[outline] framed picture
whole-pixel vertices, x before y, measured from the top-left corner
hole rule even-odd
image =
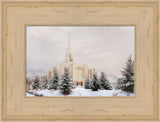
[[[23,0],[21,1],[1,0],[1,25],[2,29],[1,50],[2,57],[1,64],[1,116],[1,121],[30,121],[34,120],[47,122],[52,121],[104,121],[142,121],[159,122],[159,50],[159,18],[159,1],[146,0],[146,1],[137,0],[129,1],[127,0],[123,1],[118,0],[110,1],[79,1],[62,1],[41,1],[37,0],[33,1],[29,1]]]

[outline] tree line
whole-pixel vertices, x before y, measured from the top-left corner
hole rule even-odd
[[[36,76],[36,77],[32,84],[32,89],[39,89],[41,88],[50,90],[52,89],[57,90],[57,89],[61,90],[61,93],[65,95],[66,95],[70,94],[75,87],[75,85],[71,77],[70,78],[70,73],[66,67],[64,70],[64,74],[63,74],[60,79],[57,72],[55,69],[53,76],[49,81],[49,83],[47,77],[43,82],[41,86],[40,85],[38,76]],[[85,87],[83,88],[87,89],[91,89],[93,91],[98,91],[100,89],[112,90],[112,88],[111,84],[107,78],[106,77],[105,73],[103,72],[101,72],[101,76],[99,80],[96,73],[93,74],[93,78],[90,80],[91,79],[87,79],[85,82]]]
[[[97,75],[96,73],[96,71],[93,75],[91,80],[89,79],[88,78],[85,82],[85,88],[88,89],[92,89],[92,91],[98,91],[98,89],[104,90],[102,89],[108,90],[112,90],[113,89],[110,82],[106,77],[105,73],[103,72],[102,71],[99,79]]]
[[[67,95],[71,94],[73,88],[74,90],[75,86],[75,85],[71,78],[70,73],[67,68],[64,69],[64,73],[61,77],[61,78],[60,80],[57,72],[55,69],[53,77],[48,81],[47,77],[43,82],[41,87],[39,81],[39,79],[37,75],[36,77],[32,84],[32,89],[39,89],[41,88],[50,90],[52,89],[57,90],[57,89],[61,90],[61,93],[65,95]]]
[[[55,70],[52,78],[48,81],[48,80],[46,77],[41,86],[40,85],[38,76],[36,77],[32,83],[32,89],[39,89],[41,88],[50,90],[52,89],[56,90],[58,89],[60,90],[62,94],[67,95],[71,94],[73,88],[74,90],[75,86],[75,85],[70,75],[70,73],[66,67],[64,70],[64,74],[59,79],[58,72]],[[134,92],[134,62],[131,58],[131,56],[130,56],[127,61],[125,68],[121,71],[122,77],[118,79],[116,87],[116,89],[120,89],[124,91],[130,92]],[[110,81],[107,78],[105,73],[103,72],[102,71],[99,79],[95,71],[92,76],[92,79],[86,79],[84,87],[86,89],[91,89],[92,91],[105,90],[112,90],[113,88]]]
[[[134,76],[135,72],[134,74],[134,62],[131,57],[132,56],[129,56],[126,63],[126,66],[122,69],[121,74],[122,77],[118,79],[117,84],[115,89],[119,89],[123,91],[134,93],[134,78],[135,80]],[[106,77],[106,76],[104,72],[101,72],[101,75],[99,81],[97,76],[95,72],[93,75],[93,77],[91,81],[89,80],[91,79],[87,79],[85,83],[85,88],[90,89],[92,89],[92,91],[98,91],[96,90],[101,89],[111,90],[113,89],[110,82]]]

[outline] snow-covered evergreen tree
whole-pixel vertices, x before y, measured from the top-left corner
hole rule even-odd
[[[39,89],[40,88],[39,79],[37,75],[36,77],[32,84],[32,88],[35,89]]]
[[[87,78],[85,82],[85,89],[91,89],[91,82],[89,78]]]
[[[131,57],[130,55],[126,64],[126,66],[123,70],[122,72],[121,70],[121,73],[123,77],[119,79],[120,83],[120,86],[123,91],[132,92],[134,92],[134,62]]]
[[[112,87],[110,82],[106,77],[106,76],[104,72],[101,72],[100,81],[100,89],[112,90]]]
[[[115,89],[118,90],[122,89],[121,88],[121,84],[122,78],[119,78],[116,83],[115,85]]]
[[[52,78],[51,77],[48,87],[48,89],[53,89],[57,90],[58,86],[59,79],[58,74],[56,69],[54,72],[54,74]]]
[[[94,72],[93,77],[91,81],[91,87],[92,91],[98,91],[98,90],[100,87],[99,81],[96,73],[95,74]]]
[[[67,95],[71,94],[73,88],[75,88],[75,86],[71,78],[70,73],[66,67],[64,70],[64,73],[61,78],[60,89],[62,94]]]
[[[47,88],[47,85],[48,81],[46,77],[42,84],[42,88],[45,89]]]
[[[53,89],[54,82],[54,78],[52,76],[49,80],[48,87],[49,90]]]

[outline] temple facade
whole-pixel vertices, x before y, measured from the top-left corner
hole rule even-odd
[[[69,35],[68,44],[68,48],[66,53],[66,57],[64,61],[57,66],[52,68],[49,70],[47,75],[48,79],[52,78],[56,69],[57,73],[58,71],[59,78],[64,72],[64,68],[68,68],[69,72],[71,73],[71,77],[73,81],[77,86],[79,85],[84,86],[85,81],[87,78],[91,79],[94,72],[94,68],[90,67],[89,66],[85,64],[81,64],[74,62],[70,46],[70,33],[67,35]]]

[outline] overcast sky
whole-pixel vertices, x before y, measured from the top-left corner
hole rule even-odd
[[[68,44],[68,32],[70,32],[71,47],[73,58],[75,62],[80,63],[86,64],[95,68],[98,73],[102,71],[109,75],[111,74],[117,77],[120,77],[120,73],[121,69],[125,66],[126,61],[130,54],[134,58],[134,26],[29,26],[25,29],[27,29],[27,41],[26,39],[27,47],[27,76],[34,74],[46,74],[49,68],[53,67],[62,62],[65,58],[66,53]]]

